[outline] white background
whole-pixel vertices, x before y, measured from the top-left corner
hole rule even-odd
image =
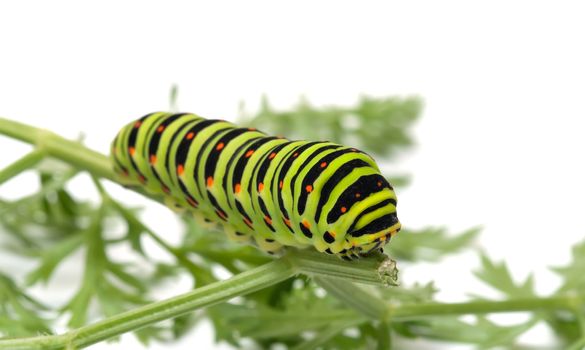
[[[86,145],[105,153],[110,140],[121,125],[148,112],[167,108],[170,85],[179,84],[179,108],[212,118],[234,119],[240,100],[253,111],[265,92],[276,108],[290,108],[303,93],[316,105],[353,104],[361,93],[376,96],[418,94],[426,101],[422,119],[412,131],[419,143],[415,152],[403,155],[393,167],[414,174],[411,186],[398,194],[400,220],[411,229],[441,224],[455,231],[482,224],[484,229],[478,244],[494,258],[507,260],[519,278],[536,270],[539,292],[550,292],[559,282],[545,267],[568,262],[571,245],[584,237],[585,182],[584,155],[585,145],[585,8],[579,2],[507,1],[473,2],[469,1],[333,2],[298,1],[286,3],[263,1],[232,2],[128,1],[74,2],[0,1],[0,116],[48,128],[70,138],[86,132]],[[402,270],[406,281],[437,279],[443,300],[457,300],[478,287],[470,272],[478,264],[474,254],[464,254],[440,264]],[[14,142],[0,137],[0,167],[27,151]],[[205,327],[176,347],[198,344],[200,349],[213,347],[209,327]],[[0,187],[1,195],[28,192],[26,181]],[[547,338],[542,327],[525,341],[546,344]],[[117,348],[117,345],[98,344],[91,349]],[[137,343],[128,335],[123,340],[129,347]],[[0,267],[10,263],[0,256]]]

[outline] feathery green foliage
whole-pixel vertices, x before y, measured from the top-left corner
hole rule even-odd
[[[22,278],[14,271],[5,271],[0,262],[0,338],[0,349],[79,348],[133,330],[141,341],[172,341],[186,334],[204,317],[212,321],[217,339],[240,348],[250,339],[263,349],[280,343],[291,349],[387,349],[415,338],[472,344],[482,349],[516,346],[519,337],[538,323],[547,323],[558,337],[559,343],[579,350],[585,343],[585,280],[582,272],[585,265],[585,243],[574,246],[572,263],[554,270],[562,277],[562,286],[551,296],[538,296],[534,289],[534,275],[521,282],[514,280],[507,265],[479,254],[481,265],[474,275],[501,294],[502,300],[479,298],[459,303],[439,303],[436,299],[437,286],[432,282],[390,287],[384,285],[376,269],[381,263],[380,256],[357,262],[346,262],[325,255],[291,251],[280,258],[270,257],[253,247],[230,242],[223,235],[198,226],[191,216],[182,216],[184,230],[180,244],[172,245],[148,226],[139,209],[123,205],[101,186],[102,179],[115,180],[106,157],[75,143],[22,124],[0,119],[0,133],[33,144],[44,145],[11,164],[0,164],[0,185],[27,170],[36,171],[40,182],[37,192],[15,199],[0,198],[0,259],[9,252],[34,262],[35,266]],[[240,123],[293,138],[324,139],[360,147],[378,158],[392,156],[412,145],[409,128],[416,120],[422,106],[418,98],[363,98],[353,107],[314,107],[304,100],[293,110],[277,111],[264,99],[259,114],[242,116]],[[439,226],[414,231],[407,226],[386,248],[386,252],[402,264],[414,264],[424,261],[440,262],[444,258],[470,248],[479,232],[476,227],[455,235]],[[65,303],[38,302],[30,295],[30,288],[47,286],[63,268],[72,265],[81,265],[82,274],[77,288]],[[154,303],[152,293],[180,275],[189,276],[195,289],[177,297]],[[69,182],[81,172],[88,172],[93,180],[87,180],[100,196],[97,203],[68,188]],[[502,325],[490,319],[487,313],[529,311],[528,319],[513,325]],[[166,252],[169,260],[156,260],[145,246],[146,240]],[[66,320],[72,332],[51,336],[55,321]],[[175,87],[171,92],[171,109],[176,110],[178,93]],[[220,278],[222,270],[235,276],[228,280]],[[385,272],[387,280],[394,271],[391,265]],[[465,314],[477,315],[472,319],[459,317]],[[44,137],[42,144],[34,137]],[[205,306],[205,311],[191,312]]]

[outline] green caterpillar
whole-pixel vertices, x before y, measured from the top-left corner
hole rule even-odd
[[[191,211],[206,221],[219,223],[231,239],[239,241],[254,240],[260,248],[272,254],[287,246],[302,248],[312,246],[319,251],[349,259],[367,254],[380,249],[401,227],[396,214],[396,196],[392,187],[381,174],[373,159],[357,149],[327,142],[293,141],[280,137],[273,137],[251,128],[242,128],[223,120],[208,120],[193,114],[176,114],[157,112],[145,116],[123,127],[113,141],[111,153],[115,171],[131,186],[141,184],[148,192],[162,195],[170,205]]]

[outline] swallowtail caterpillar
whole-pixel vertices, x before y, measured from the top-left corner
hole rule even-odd
[[[318,251],[350,259],[381,249],[385,244],[401,227],[396,215],[396,196],[393,188],[381,174],[374,160],[365,153],[353,148],[329,142],[297,141],[267,135],[255,129],[239,127],[227,121],[205,119],[194,114],[157,112],[145,116],[124,126],[113,140],[111,151],[115,171],[131,186],[143,186],[149,193],[162,195],[170,206],[192,211],[196,216],[221,225],[229,237],[237,241],[254,241],[262,250],[274,254],[286,246],[304,248],[312,246]]]

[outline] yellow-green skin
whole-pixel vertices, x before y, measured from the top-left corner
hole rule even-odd
[[[380,249],[401,227],[396,215],[396,197],[392,187],[381,174],[373,159],[357,149],[326,142],[291,141],[283,138],[270,137],[254,129],[241,128],[223,120],[208,120],[192,114],[174,114],[159,112],[147,115],[123,127],[112,143],[112,158],[116,172],[122,176],[128,185],[141,185],[150,193],[163,195],[170,206],[188,210],[206,221],[220,224],[230,238],[240,241],[254,240],[260,248],[270,253],[278,252],[283,246],[306,247],[312,246],[319,251],[349,259]]]

